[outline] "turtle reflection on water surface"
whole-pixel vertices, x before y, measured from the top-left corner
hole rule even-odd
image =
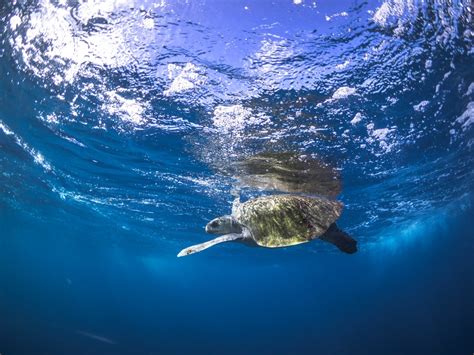
[[[341,181],[339,173],[332,167],[320,160],[307,156],[303,156],[296,153],[286,152],[279,153],[271,152],[264,152],[233,163],[227,171],[235,177],[240,186],[246,186],[258,188],[264,190],[276,190],[281,192],[302,194],[319,195],[335,198],[341,191]]]

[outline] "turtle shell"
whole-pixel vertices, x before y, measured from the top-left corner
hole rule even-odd
[[[247,201],[237,207],[234,216],[239,222],[249,228],[256,243],[261,246],[266,247],[281,247],[294,245],[306,242],[316,238],[321,235],[335,222],[342,212],[343,205],[341,202],[317,197],[310,197],[290,195],[273,195],[261,197]]]

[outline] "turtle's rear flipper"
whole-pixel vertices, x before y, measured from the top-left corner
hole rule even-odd
[[[325,233],[318,238],[335,245],[337,248],[346,253],[352,254],[357,251],[357,241],[351,238],[348,234],[343,231],[339,229],[334,222]]]

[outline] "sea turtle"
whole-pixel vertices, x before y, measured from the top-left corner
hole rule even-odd
[[[310,241],[314,239],[320,239],[332,243],[342,251],[348,253],[353,253],[357,251],[357,242],[339,229],[334,222],[338,219],[342,211],[343,206],[341,202],[320,197],[312,197],[296,195],[283,194],[260,197],[241,203],[238,197],[234,202],[231,216],[223,216],[210,221],[206,226],[206,232],[221,235],[215,239],[183,249],[177,257],[185,256],[201,251],[219,243],[231,241],[237,241],[256,246],[273,248],[291,246]]]
[[[326,163],[319,159],[293,152],[262,152],[233,163],[227,169],[227,173],[232,174],[237,181],[237,184],[242,187],[255,187],[262,190],[275,190],[286,193],[300,193],[330,197],[335,198],[341,191],[341,180],[338,171]]]

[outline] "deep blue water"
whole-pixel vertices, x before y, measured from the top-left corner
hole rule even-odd
[[[471,354],[474,350],[474,259],[473,206],[474,88],[473,9],[470,1],[307,1],[72,1],[37,0],[0,2],[0,354],[381,354]],[[233,162],[268,151],[293,152],[321,159],[338,169],[344,185],[339,198],[346,207],[337,224],[358,241],[359,252],[348,256],[319,241],[281,249],[252,248],[236,243],[222,244],[183,259],[175,256],[182,248],[211,239],[203,228],[209,220],[230,212],[236,180],[228,172]],[[243,200],[270,193],[248,186],[241,191]]]

